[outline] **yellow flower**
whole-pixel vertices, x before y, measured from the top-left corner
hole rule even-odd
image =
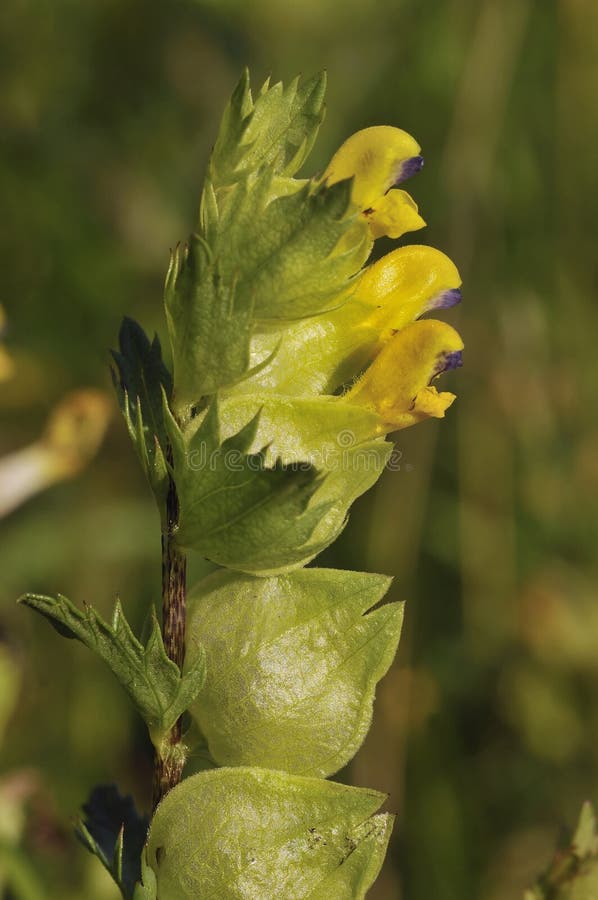
[[[1,342],[4,335],[6,318],[3,307],[0,305],[0,382],[7,380],[13,375],[14,367],[12,359]]]
[[[249,390],[281,391],[291,396],[330,395],[363,373],[353,387],[338,399],[340,403],[354,404],[380,416],[379,435],[409,426],[427,417],[442,417],[456,397],[450,392],[438,392],[432,382],[445,369],[460,366],[463,344],[457,332],[445,323],[419,318],[426,313],[453,306],[461,300],[461,279],[455,264],[442,252],[426,245],[411,245],[398,248],[361,270],[338,298],[339,302],[329,310],[285,327],[283,333],[259,335],[254,340],[252,362],[259,371],[246,383]],[[351,195],[354,204],[369,221],[371,239],[384,234],[394,237],[424,225],[410,196],[395,186],[422,167],[420,147],[412,137],[398,128],[382,126],[364,129],[350,137],[334,155],[322,178],[328,185],[352,177]],[[273,360],[262,369],[259,364],[271,354]],[[354,226],[363,228],[363,220]]]
[[[111,414],[111,404],[103,392],[93,389],[81,389],[66,396],[53,411],[42,436],[32,444],[0,459],[0,519],[29,498],[53,484],[75,476],[86,466],[96,453],[104,438]]]
[[[459,303],[461,278],[454,264],[441,252],[426,246],[410,246],[397,249],[365,269],[339,315],[349,320],[357,313],[362,334],[377,334],[377,342],[369,349],[375,356],[369,368],[342,400],[375,411],[381,418],[380,434],[403,428],[429,417],[442,417],[455,398],[451,392],[438,392],[431,382],[444,371],[461,365],[462,339],[450,325],[432,320],[413,321],[426,312]],[[351,136],[336,152],[323,176],[328,184],[352,177],[352,200],[368,221],[372,239],[385,235],[394,238],[425,226],[412,197],[396,186],[421,169],[423,162],[418,143],[406,132],[390,126],[378,126],[365,129]]]
[[[426,225],[419,214],[417,206],[409,194],[402,190],[392,190],[400,183],[420,170],[423,164],[419,145],[406,131],[389,126],[375,126],[359,131],[346,140],[333,157],[322,178],[330,185],[347,178],[353,178],[352,199],[368,220],[373,238],[385,235],[395,239],[410,231],[418,230]]]
[[[451,307],[461,300],[461,278],[455,265],[445,254],[435,248],[423,245],[409,245],[392,251],[365,269],[355,290],[354,299],[370,310],[363,324],[379,333],[379,346],[389,340],[395,332],[427,312]]]
[[[343,400],[374,411],[382,418],[380,434],[407,427],[429,417],[442,417],[455,398],[454,394],[447,392],[439,393],[431,382],[446,370],[461,366],[463,343],[456,330],[446,323],[434,320],[422,320],[409,324],[395,335],[383,348],[358,382],[345,396]]]
[[[426,313],[451,307],[460,301],[461,278],[455,264],[441,251],[425,245],[411,245],[398,248],[366,267],[354,281],[335,309],[288,326],[283,332],[255,337],[252,364],[257,367],[263,359],[273,354],[271,363],[240,387],[250,391],[261,390],[286,392],[291,395],[334,393],[341,385],[353,379],[371,361],[396,332]]]
[[[406,191],[395,189],[388,192],[376,202],[375,206],[364,212],[370,226],[370,232],[374,239],[385,236],[395,239],[402,237],[405,233],[415,231],[425,227],[426,222],[419,214],[417,205],[411,196]]]

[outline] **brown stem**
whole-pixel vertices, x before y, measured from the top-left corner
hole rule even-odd
[[[176,548],[173,537],[178,524],[179,506],[175,483],[170,477],[166,506],[166,522],[162,535],[162,631],[165,649],[168,656],[182,669],[185,652],[186,587],[186,556]],[[154,809],[167,793],[181,781],[185,755],[182,739],[182,726],[180,718],[172,728],[165,742],[165,749],[161,752],[156,749],[154,757],[154,772],[153,803]],[[169,452],[170,462],[172,463],[171,452]]]

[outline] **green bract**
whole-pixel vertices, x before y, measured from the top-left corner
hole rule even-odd
[[[175,409],[184,415],[201,397],[233,384],[249,371],[251,335],[270,321],[301,319],[334,305],[367,258],[371,245],[368,228],[350,202],[350,183],[344,180],[331,187],[291,178],[311,147],[323,115],[324,77],[318,77],[300,88],[296,80],[286,91],[280,84],[270,88],[266,85],[254,105],[245,75],[226,112],[203,190],[199,232],[191,236],[188,246],[174,251],[166,283],[165,305],[174,363]]]
[[[221,572],[207,578],[190,596],[187,663],[192,666],[196,652],[205,653],[208,675],[203,690],[191,708],[206,739],[212,757],[219,765],[256,765],[304,775],[330,776],[348,762],[361,744],[369,727],[376,682],[385,674],[396,652],[402,620],[402,606],[393,603],[368,612],[388,590],[388,577],[322,569],[307,569],[284,576],[261,578]]]
[[[188,246],[174,252],[166,284],[166,310],[174,361],[174,389],[177,409],[182,412],[205,396],[240,379],[249,370],[251,334],[259,327],[277,320],[295,320],[310,316],[335,305],[367,258],[371,244],[366,223],[356,219],[355,211],[350,208],[350,185],[343,181],[329,188],[315,187],[308,183],[289,193],[277,195],[278,187],[268,169],[247,175],[221,197],[213,193],[210,218],[202,234],[192,236]],[[340,240],[349,236],[346,246],[338,247]]]
[[[174,471],[179,497],[179,525],[175,539],[181,547],[195,549],[213,562],[247,571],[262,571],[282,568],[302,562],[303,550],[328,507],[320,504],[307,508],[322,481],[310,464],[289,468],[278,462],[268,468],[263,452],[251,453],[257,426],[255,419],[227,440],[221,440],[217,406],[213,403],[196,432],[187,441],[173,420],[170,424]]]
[[[598,895],[598,830],[594,811],[590,803],[586,802],[583,806],[577,826],[573,834],[569,836],[565,835],[561,846],[555,855],[553,862],[534,888],[526,892],[524,900],[594,900]]]
[[[196,900],[202,898],[284,900],[361,900],[379,871],[390,834],[393,816],[375,813],[386,797],[375,791],[354,788],[317,779],[252,768],[238,767],[205,772],[187,779],[170,793],[158,808],[151,824],[146,861],[156,875],[158,900]]]
[[[297,403],[280,399],[258,406],[258,398],[243,396],[237,404],[231,397],[222,404],[213,403],[184,430],[170,416],[167,425],[172,446],[173,469],[179,498],[179,525],[175,539],[181,547],[194,549],[213,562],[242,571],[266,574],[303,566],[334,540],[345,525],[348,506],[378,478],[393,448],[387,441],[359,439],[374,433],[378,418],[369,412],[337,405],[332,398]],[[222,434],[225,422],[229,435]]]
[[[281,82],[270,87],[269,79],[263,86],[256,100],[251,97],[249,73],[246,69],[224,113],[219,133],[210,162],[209,177],[216,186],[225,186],[236,181],[241,173],[266,164],[274,173],[289,176],[294,175],[304,161],[312,146],[324,116],[324,99],[326,87],[326,73],[321,73],[301,84],[298,77],[285,88]]]

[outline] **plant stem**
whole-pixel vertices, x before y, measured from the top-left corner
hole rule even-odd
[[[168,656],[182,670],[185,653],[186,596],[186,556],[178,550],[174,541],[174,534],[178,524],[179,506],[175,482],[170,477],[166,506],[166,521],[162,533],[162,631],[165,649]],[[185,751],[182,741],[182,723],[180,718],[174,725],[160,750],[156,749],[154,759],[154,778],[153,801],[154,809],[167,793],[181,781],[185,758]],[[172,465],[172,453],[168,447],[167,454]]]

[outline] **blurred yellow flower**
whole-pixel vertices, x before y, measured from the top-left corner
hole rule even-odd
[[[0,343],[0,382],[7,380],[12,376],[14,368],[13,362],[1,341]],[[2,306],[0,306],[0,341],[3,339],[5,328],[5,321],[6,319],[4,310]]]
[[[75,476],[86,466],[96,453],[104,437],[111,413],[111,406],[107,397],[103,392],[93,389],[81,389],[66,396],[52,412],[40,440],[0,459],[0,517],[4,516],[31,497],[55,483]]]

